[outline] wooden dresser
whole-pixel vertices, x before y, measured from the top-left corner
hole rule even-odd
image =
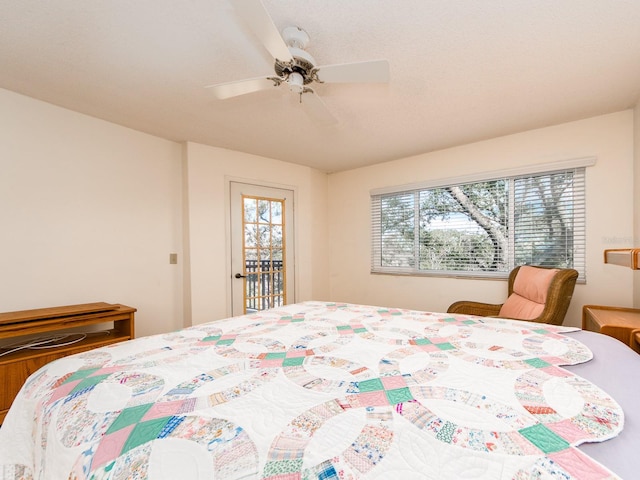
[[[123,305],[98,302],[85,304],[0,313],[0,391],[0,424],[2,423],[15,397],[29,375],[49,362],[62,357],[134,338],[134,314],[137,309]],[[73,332],[69,336],[50,343],[11,351],[20,345],[37,343],[58,336],[63,332]],[[100,324],[105,324],[103,329]]]

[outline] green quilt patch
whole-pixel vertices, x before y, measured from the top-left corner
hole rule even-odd
[[[124,409],[111,425],[106,433],[109,434],[140,421],[147,412],[154,404],[152,403],[145,404]]]
[[[539,358],[533,358],[524,360],[527,363],[532,366],[536,368],[545,368],[550,366],[551,364]]]
[[[273,477],[278,478],[279,475],[294,474],[301,471],[303,463],[303,458],[297,459],[289,459],[274,461],[268,461],[265,465],[263,472],[263,478]]]
[[[94,368],[90,369],[87,369],[79,370],[75,372],[67,378],[64,382],[65,383],[73,382],[74,381],[83,379],[91,375],[100,369],[98,368]]]
[[[389,390],[385,392],[388,400],[391,405],[396,405],[400,403],[407,402],[413,400],[414,398],[411,393],[409,388],[405,387],[401,388]]]
[[[138,423],[133,429],[123,447],[122,454],[132,449],[149,441],[156,439],[165,426],[169,421],[171,417],[165,417]]]
[[[104,374],[100,375],[89,377],[82,380],[74,387],[71,393],[75,393],[76,392],[81,391],[94,386],[101,382],[110,376],[110,374]]]
[[[282,366],[285,367],[299,366],[302,365],[306,357],[295,357],[291,358],[285,358],[283,361]]]
[[[286,356],[286,352],[270,352],[272,353],[268,353],[265,355],[265,359],[269,360],[280,359],[284,359]]]
[[[373,379],[365,380],[358,382],[358,385],[360,392],[366,392],[379,391],[385,389],[380,378],[375,378]]]
[[[571,445],[568,442],[540,423],[532,426],[521,429],[519,433],[546,454],[560,451],[566,449]]]
[[[436,435],[437,439],[446,443],[451,443],[453,439],[453,436],[457,427],[457,425],[451,422],[446,421],[442,427]]]

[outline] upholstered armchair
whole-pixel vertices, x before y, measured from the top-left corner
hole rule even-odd
[[[454,313],[517,319],[557,325],[562,325],[571,300],[578,274],[575,269],[561,269],[523,265],[515,268],[509,275],[508,290],[508,299],[502,304],[491,304],[472,301],[459,301],[454,303],[448,308],[447,313]]]

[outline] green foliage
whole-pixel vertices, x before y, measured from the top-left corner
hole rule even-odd
[[[488,271],[496,269],[492,264],[495,251],[493,244],[485,233],[470,234],[450,229],[433,231],[421,230],[420,270],[453,271]]]

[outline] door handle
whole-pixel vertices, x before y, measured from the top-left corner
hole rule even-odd
[[[235,276],[236,279],[244,278],[248,277],[245,275],[240,274],[242,273],[236,273]]]

